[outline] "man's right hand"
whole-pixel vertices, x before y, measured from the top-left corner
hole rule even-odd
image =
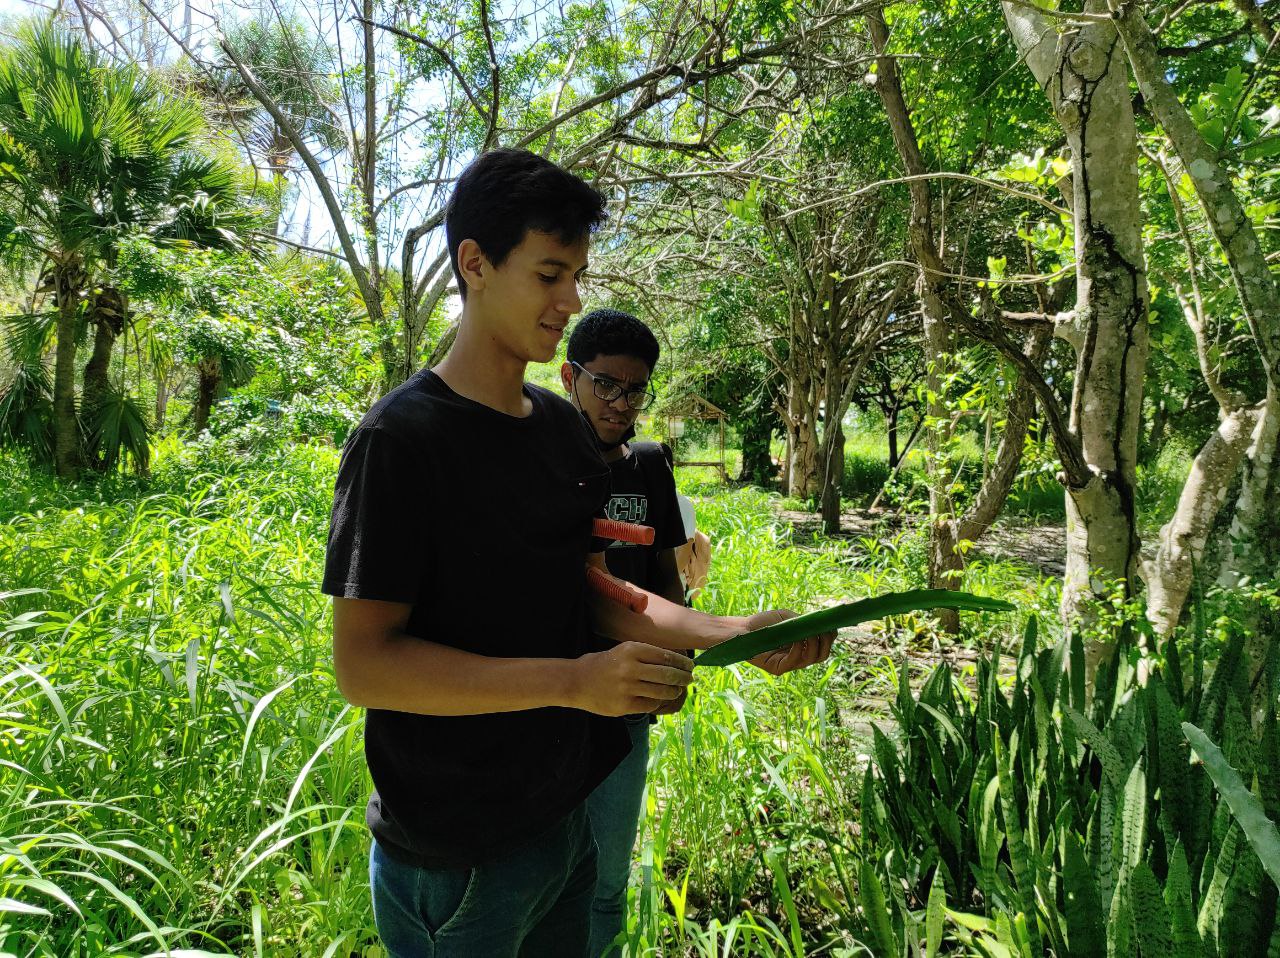
[[[572,701],[575,707],[598,714],[612,716],[652,712],[664,704],[679,699],[692,681],[693,661],[682,654],[639,642],[623,642],[608,651],[584,655],[575,661]]]

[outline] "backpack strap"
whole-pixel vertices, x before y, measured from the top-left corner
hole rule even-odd
[[[673,453],[669,444],[650,441],[628,443],[631,453],[637,457],[647,485],[652,489],[660,488],[664,483],[673,482]],[[692,538],[696,529],[696,520],[693,513],[692,503],[684,496],[677,492],[677,501],[680,507],[680,519],[687,538]]]

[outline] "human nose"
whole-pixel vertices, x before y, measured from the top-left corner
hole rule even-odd
[[[581,312],[582,306],[577,280],[572,280],[569,286],[568,292],[557,305],[558,310],[567,316]]]

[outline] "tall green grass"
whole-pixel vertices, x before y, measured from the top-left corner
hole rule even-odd
[[[110,478],[91,485],[58,486],[12,457],[0,462],[0,953],[37,956],[161,955],[379,956],[369,903],[363,807],[370,787],[361,750],[360,716],[340,698],[331,675],[329,602],[318,591],[336,455],[332,449],[295,447],[242,458],[216,444],[158,449],[151,479]],[[868,746],[840,720],[868,697],[887,698],[895,681],[892,661],[852,664],[842,648],[827,665],[776,680],[747,666],[703,672],[685,710],[655,725],[651,776],[628,935],[636,955],[862,954],[867,932],[851,903],[859,859],[856,788]],[[908,583],[917,573],[918,541],[851,551],[848,543],[796,544],[763,492],[697,486],[700,523],[714,536],[714,561],[701,608],[729,614],[786,604],[799,610]],[[1011,580],[976,570],[969,587],[1008,591]]]

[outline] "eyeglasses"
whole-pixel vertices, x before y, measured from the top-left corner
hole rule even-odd
[[[609,379],[595,375],[576,362],[570,364],[592,380],[594,395],[603,402],[612,403],[624,394],[623,386]],[[625,396],[628,407],[638,411],[644,410],[657,398],[649,386],[625,389]]]

